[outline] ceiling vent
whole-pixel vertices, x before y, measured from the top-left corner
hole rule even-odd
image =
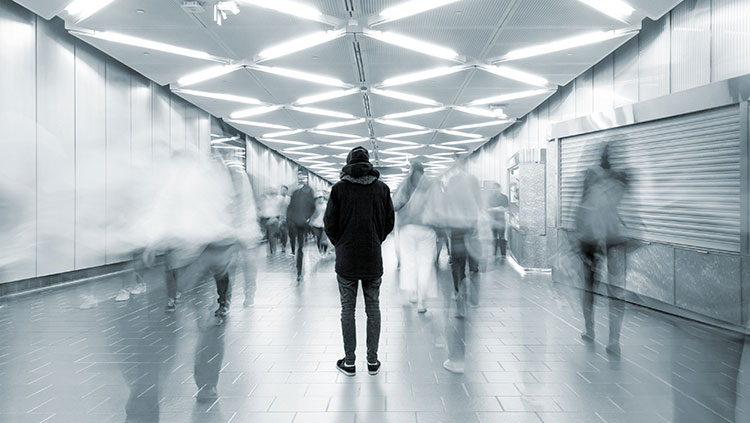
[[[204,2],[195,0],[186,0],[182,2],[181,7],[185,12],[190,13],[204,13],[205,11],[203,6]]]

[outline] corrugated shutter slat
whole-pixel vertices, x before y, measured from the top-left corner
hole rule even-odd
[[[610,144],[610,160],[614,169],[627,171],[631,180],[631,189],[620,205],[620,216],[629,227],[626,232],[639,239],[693,247],[736,252],[740,252],[740,132],[739,109],[736,105],[667,119],[566,138],[560,140],[560,215],[562,228],[574,229],[574,219],[580,197],[585,169],[599,162],[599,147],[604,141]]]

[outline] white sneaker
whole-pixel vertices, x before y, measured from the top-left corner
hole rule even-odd
[[[449,359],[450,360],[446,360],[443,364],[444,369],[455,374],[463,374],[464,372],[464,363],[458,363]]]
[[[135,286],[130,290],[130,293],[136,295],[140,294],[145,293],[147,289],[145,284],[142,282],[137,282]]]
[[[124,288],[120,290],[115,298],[115,301],[122,302],[120,301],[125,301],[129,300],[130,296],[130,292]]]

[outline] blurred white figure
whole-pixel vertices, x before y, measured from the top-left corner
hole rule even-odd
[[[153,252],[163,252],[167,254],[167,311],[174,311],[177,298],[178,279],[187,286],[197,283],[206,271],[212,273],[216,281],[219,298],[219,309],[216,314],[225,314],[228,309],[228,268],[231,263],[232,248],[236,242],[236,233],[233,227],[232,202],[234,193],[228,172],[220,162],[206,157],[196,151],[188,150],[176,154],[168,164],[163,186],[157,197],[148,223],[149,233],[148,251]]]
[[[243,270],[244,283],[244,307],[254,306],[256,288],[257,270],[256,262],[262,249],[262,233],[258,221],[254,194],[247,174],[243,172],[230,171],[234,190],[232,209],[233,222],[238,243],[238,255],[236,265]]]
[[[435,260],[437,237],[434,229],[425,220],[424,211],[435,206],[430,200],[431,196],[431,190],[435,188],[435,182],[429,178],[424,176],[424,168],[422,163],[412,163],[409,175],[393,196],[394,209],[397,213],[398,239],[398,247],[401,254],[400,279],[400,288],[410,293],[410,299],[417,303],[417,312],[422,313],[426,312],[425,299],[437,296],[437,282],[435,272]]]

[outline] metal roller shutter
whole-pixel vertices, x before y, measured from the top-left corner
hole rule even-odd
[[[560,139],[560,205],[561,227],[573,230],[575,211],[580,197],[585,169],[599,162],[599,147],[603,141],[610,144],[611,162],[614,169],[627,171],[632,179],[631,192],[623,199],[619,215],[629,228],[626,232],[635,238],[698,248],[736,252],[740,251],[741,206],[740,147],[740,122],[738,105],[567,138]],[[637,229],[639,220],[644,224]]]

